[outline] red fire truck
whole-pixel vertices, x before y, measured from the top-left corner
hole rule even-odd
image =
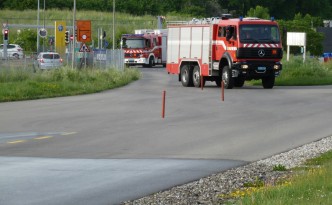
[[[167,64],[166,68],[169,74],[177,74],[184,87],[190,86],[201,87],[201,82],[210,81],[215,81],[219,87],[223,81],[226,89],[231,89],[234,87],[243,87],[245,80],[261,79],[264,88],[273,88],[275,81],[275,77],[279,75],[282,69],[281,61],[283,53],[278,24],[273,19],[269,20],[264,20],[256,18],[233,18],[222,17],[218,18],[209,18],[200,20],[194,19],[188,22],[168,22],[168,41]]]
[[[121,46],[124,51],[125,55],[125,64],[130,65],[140,65],[144,66],[151,67],[158,64],[165,66],[166,64],[166,57],[167,35],[167,29],[151,30],[143,29],[145,30],[135,30],[135,34],[123,34],[121,40]]]

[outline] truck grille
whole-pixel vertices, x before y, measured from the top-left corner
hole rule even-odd
[[[242,58],[251,59],[281,59],[283,54],[282,49],[278,48],[239,48],[237,51],[237,58],[239,58],[244,59]],[[276,50],[276,54],[274,54],[273,55],[272,50]]]

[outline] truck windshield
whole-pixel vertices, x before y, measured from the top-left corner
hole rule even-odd
[[[146,47],[145,44],[145,39],[141,38],[130,39],[124,38],[122,40],[122,47],[125,48],[142,48]]]
[[[279,34],[279,30],[277,26],[273,25],[255,25],[250,24],[246,25],[241,25],[240,28],[240,42],[243,43],[279,43],[280,39]]]

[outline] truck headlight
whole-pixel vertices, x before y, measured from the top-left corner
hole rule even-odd
[[[249,66],[245,64],[240,66],[242,67],[240,68],[244,69],[248,69],[249,67]]]
[[[274,70],[279,70],[280,69],[280,65],[274,65]]]

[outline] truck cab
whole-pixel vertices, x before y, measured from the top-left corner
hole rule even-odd
[[[223,71],[224,67],[228,66],[229,69],[228,74],[233,77],[225,79],[225,85],[230,87],[235,86],[241,88],[246,80],[261,79],[264,88],[272,88],[274,85],[275,77],[279,75],[282,68],[280,61],[283,55],[279,30],[277,23],[273,21],[254,18],[237,19],[222,21],[218,25],[218,32],[216,35],[216,39],[222,41],[221,45],[216,45],[216,55],[214,60],[218,62],[218,69],[222,71],[221,76],[225,76],[227,71]]]
[[[166,48],[167,32],[162,33],[160,30],[150,30],[144,29],[142,30],[136,30],[134,34],[123,34],[121,40],[121,47],[124,51],[125,55],[125,64],[130,65],[140,65],[144,66],[151,67],[157,64],[166,64]]]

